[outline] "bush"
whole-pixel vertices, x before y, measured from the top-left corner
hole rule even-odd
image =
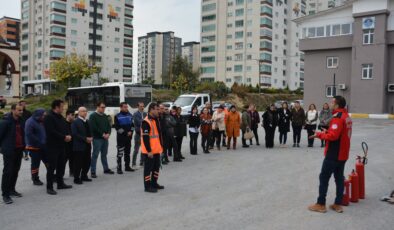
[[[210,93],[213,98],[217,99],[225,97],[229,92],[229,90],[226,85],[222,82],[202,82],[201,84],[196,87],[194,91],[198,93]]]
[[[232,87],[231,86],[231,91],[232,93],[237,95],[237,96],[242,98],[248,96],[246,95],[250,92],[250,88],[248,86],[242,85],[237,84],[239,83],[234,83]]]

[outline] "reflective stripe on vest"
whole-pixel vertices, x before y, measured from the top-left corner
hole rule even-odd
[[[151,153],[154,154],[161,154],[163,151],[162,144],[161,146],[160,139],[160,134],[159,136],[157,125],[155,120],[151,120],[147,118],[149,117],[145,117],[144,121],[145,121],[149,124],[150,128],[150,134],[149,132],[150,141]],[[143,154],[147,154],[148,152],[145,147],[143,139],[143,135],[141,135],[141,151]]]

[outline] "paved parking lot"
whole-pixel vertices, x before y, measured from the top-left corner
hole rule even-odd
[[[354,159],[361,151],[360,141],[367,141],[370,149],[369,162],[366,169],[366,183],[367,199],[346,208],[343,214],[331,212],[321,214],[308,212],[306,207],[315,201],[317,195],[318,177],[323,156],[321,147],[306,148],[306,134],[304,130],[302,148],[275,148],[269,151],[262,146],[236,150],[215,152],[209,155],[201,154],[194,156],[188,155],[188,145],[183,145],[183,152],[187,159],[182,163],[172,162],[163,168],[159,182],[167,187],[156,195],[143,193],[142,170],[122,175],[102,175],[101,163],[98,163],[98,178],[91,183],[86,183],[66,191],[60,191],[57,196],[50,196],[45,193],[45,187],[33,186],[30,179],[29,162],[23,162],[16,190],[22,192],[25,197],[16,199],[13,205],[0,204],[0,230],[53,229],[170,229],[216,229],[220,230],[267,229],[383,229],[392,230],[394,225],[394,206],[379,201],[380,197],[394,188],[394,153],[393,149],[394,121],[384,120],[355,120],[351,154],[352,159],[347,164],[346,173],[350,172],[354,165]],[[115,140],[112,138],[109,154],[110,166],[115,169]],[[330,186],[328,201],[333,202],[335,186]],[[41,179],[45,179],[45,170],[42,166]],[[72,183],[67,171],[67,183]],[[260,127],[261,140],[264,133]]]

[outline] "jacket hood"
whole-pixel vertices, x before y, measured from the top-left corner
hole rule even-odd
[[[35,120],[39,120],[43,115],[45,112],[45,110],[40,108],[38,109],[37,109],[33,112],[32,116]]]

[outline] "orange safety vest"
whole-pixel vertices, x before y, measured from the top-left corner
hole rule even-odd
[[[154,154],[160,154],[163,152],[163,148],[161,143],[160,140],[160,135],[158,131],[157,125],[155,120],[150,120],[147,115],[144,120],[145,121],[149,124],[150,128],[150,134],[149,132],[150,141],[151,153]],[[145,147],[143,139],[143,135],[141,135],[141,150],[142,154],[148,154],[148,152]]]

